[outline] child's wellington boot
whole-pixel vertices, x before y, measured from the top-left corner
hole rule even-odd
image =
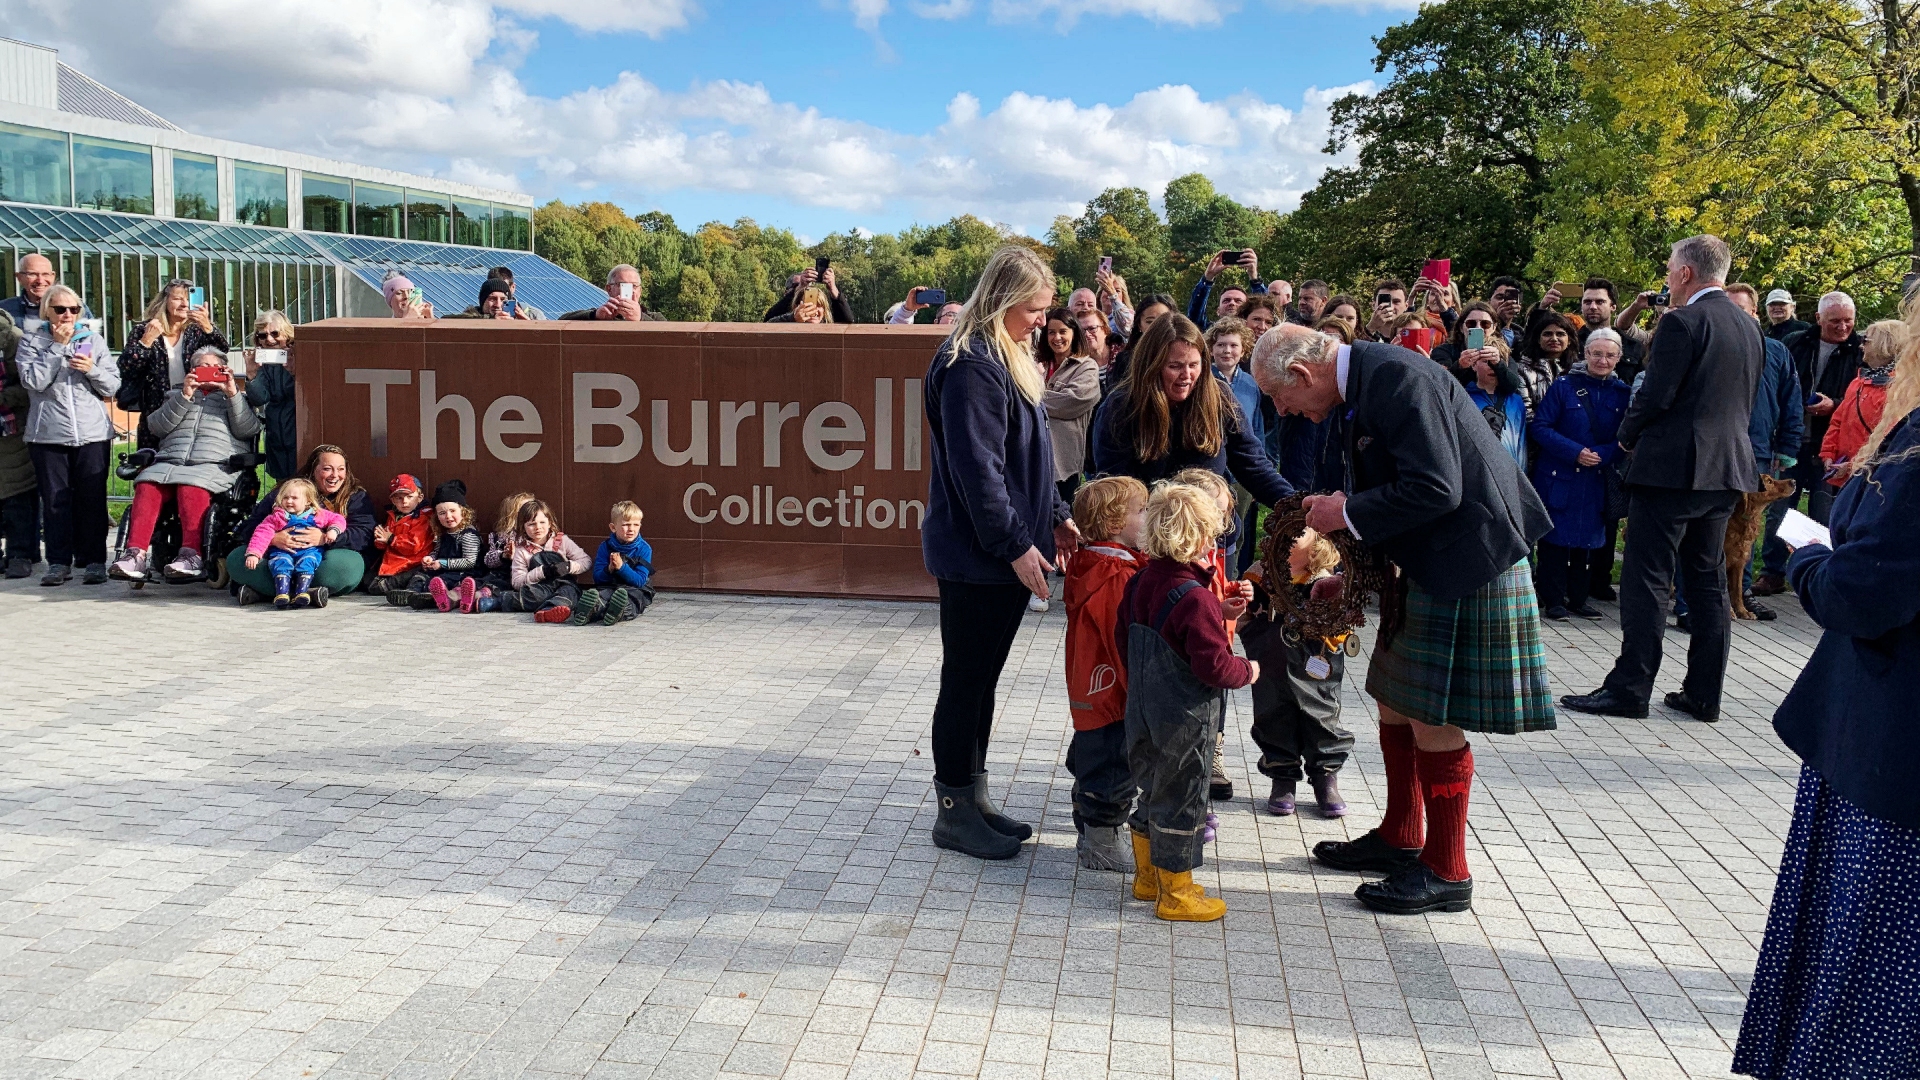
[[[1132,895],[1137,899],[1147,901],[1157,900],[1160,894],[1159,873],[1150,860],[1150,838],[1130,829],[1135,865],[1135,874],[1132,886]]]
[[[1193,881],[1191,872],[1172,872],[1163,870],[1159,872],[1159,895],[1155,913],[1158,918],[1169,921],[1208,922],[1222,919],[1227,909],[1223,900],[1207,896],[1203,888]]]

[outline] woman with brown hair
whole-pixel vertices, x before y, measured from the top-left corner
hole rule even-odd
[[[327,547],[313,585],[325,588],[333,597],[359,588],[366,575],[376,521],[372,499],[352,475],[344,451],[338,446],[323,444],[312,448],[298,477],[312,482],[319,495],[319,506],[345,516],[349,528]],[[271,579],[264,566],[250,570],[245,566],[246,548],[241,545],[228,556],[228,571],[235,594],[243,606],[272,596]],[[318,530],[288,530],[274,535],[271,545],[289,551],[322,543]],[[233,535],[248,538],[275,508],[279,488],[278,484],[261,499],[246,522]]]

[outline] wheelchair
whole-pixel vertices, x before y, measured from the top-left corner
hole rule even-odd
[[[220,465],[224,471],[238,475],[236,481],[226,492],[213,495],[203,523],[202,573],[188,576],[166,574],[163,568],[180,554],[183,532],[177,502],[170,502],[161,509],[148,551],[146,578],[128,581],[132,589],[139,590],[153,580],[182,585],[205,581],[212,589],[228,588],[230,577],[226,561],[231,550],[240,543],[236,536],[257,504],[260,494],[258,467],[266,460],[257,437],[251,451],[233,455]],[[151,447],[121,453],[114,474],[129,483],[156,460],[157,451]],[[121,518],[116,530],[115,561],[126,556],[132,515],[130,508]]]

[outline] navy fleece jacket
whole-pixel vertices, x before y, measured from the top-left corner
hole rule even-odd
[[[598,548],[592,566],[593,582],[602,585],[625,585],[637,588],[648,588],[651,574],[651,547],[642,537],[637,536],[631,544],[623,544],[610,535]],[[610,555],[617,551],[622,557],[623,565],[617,569],[610,566]]]

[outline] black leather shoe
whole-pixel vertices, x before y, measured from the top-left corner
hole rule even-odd
[[[1771,596],[1787,591],[1787,586],[1783,575],[1764,572],[1756,576],[1752,591],[1755,596]]]
[[[1575,607],[1569,607],[1570,613],[1584,619],[1597,620],[1603,618],[1603,613],[1585,604]]]
[[[1546,619],[1552,621],[1569,621],[1573,615],[1567,607],[1559,605],[1555,605],[1547,608],[1541,615]]]
[[[1032,837],[1033,833],[1031,826],[1007,817],[992,800],[989,790],[987,772],[981,771],[973,775],[973,788],[982,819],[995,831],[1023,842]]]
[[[1413,865],[1382,881],[1364,883],[1356,889],[1355,897],[1369,909],[1390,914],[1413,915],[1435,911],[1448,912],[1464,912],[1471,909],[1472,881],[1450,882],[1440,878],[1424,864],[1416,861]]]
[[[991,828],[981,815],[976,794],[977,784],[964,787],[949,787],[936,782],[937,818],[932,831],[932,839],[936,846],[986,860],[1001,860],[1014,857],[1021,849],[1021,841]]]
[[[1686,713],[1704,722],[1713,723],[1719,719],[1719,710],[1717,706],[1707,706],[1690,697],[1685,691],[1667,693],[1664,698],[1664,704],[1669,708]]]
[[[1674,628],[1684,633],[1691,634],[1690,615],[1686,614],[1680,614],[1675,616]]]
[[[1648,717],[1648,706],[1643,702],[1637,702],[1605,687],[1588,694],[1563,696],[1559,703],[1567,708],[1578,712],[1641,719]]]
[[[1759,621],[1775,621],[1778,617],[1777,613],[1750,595],[1744,598],[1744,603],[1749,612]]]
[[[1323,841],[1315,845],[1312,852],[1314,858],[1330,868],[1346,871],[1394,874],[1418,863],[1420,849],[1404,849],[1390,846],[1375,828],[1354,841]]]
[[[1592,590],[1588,599],[1610,602],[1617,602],[1618,597],[1617,592],[1612,586]]]

